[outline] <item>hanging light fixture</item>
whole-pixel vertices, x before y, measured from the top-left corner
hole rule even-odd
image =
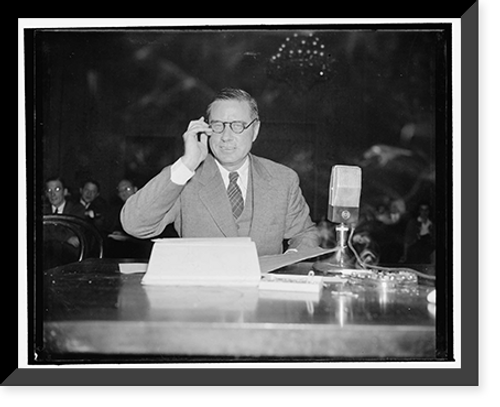
[[[334,61],[325,49],[325,45],[321,42],[319,38],[312,33],[304,34],[295,33],[293,36],[287,37],[276,53],[269,58],[267,72],[269,77],[280,82],[285,82],[301,93],[305,92],[317,84],[328,80],[331,76],[331,64]]]

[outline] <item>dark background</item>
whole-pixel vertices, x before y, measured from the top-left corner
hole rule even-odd
[[[362,210],[368,211],[395,198],[403,198],[409,211],[423,200],[429,201],[434,210],[436,201],[436,166],[441,147],[449,138],[445,112],[450,61],[447,53],[448,39],[443,26],[416,25],[367,26],[330,26],[249,28],[115,29],[39,30],[34,32],[35,131],[38,171],[43,170],[43,179],[54,174],[63,176],[74,196],[84,178],[92,177],[101,182],[101,194],[108,202],[115,198],[117,184],[122,177],[132,178],[140,187],[165,166],[174,162],[183,153],[182,136],[190,120],[204,116],[206,107],[218,90],[224,87],[240,87],[252,94],[258,102],[262,124],[260,134],[253,147],[253,153],[286,164],[298,172],[304,194],[310,206],[313,220],[325,218],[331,167],[337,164],[360,165],[363,169]],[[316,59],[289,59],[291,49],[294,56],[316,54]],[[36,191],[42,196],[43,184]]]

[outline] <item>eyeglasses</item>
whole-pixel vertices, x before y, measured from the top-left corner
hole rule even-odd
[[[121,188],[117,188],[117,191],[120,192],[128,192],[133,191],[133,188],[131,187],[123,187]]]
[[[251,126],[254,122],[258,120],[258,118],[253,119],[249,124],[245,124],[245,122],[240,121],[228,122],[216,121],[212,121],[210,122],[210,126],[212,129],[214,133],[219,134],[223,132],[225,128],[226,125],[229,125],[230,129],[236,134],[240,134],[245,130]]]
[[[48,192],[49,194],[53,192],[59,192],[63,189],[60,187],[56,187],[54,188],[50,188],[45,190],[47,194]]]

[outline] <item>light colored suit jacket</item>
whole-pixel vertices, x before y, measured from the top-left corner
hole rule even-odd
[[[127,233],[140,238],[150,238],[159,235],[169,223],[173,223],[180,237],[238,237],[237,228],[221,175],[213,157],[209,155],[197,169],[194,176],[183,187],[171,182],[170,166],[165,168],[136,193],[127,200],[121,212],[121,218],[124,229]],[[319,237],[314,224],[310,219],[309,208],[300,190],[298,174],[289,168],[264,158],[249,155],[250,161],[249,188],[253,188],[253,215],[250,228],[250,237],[256,243],[258,255],[282,254],[284,240],[289,240],[289,247],[315,247],[319,245]]]

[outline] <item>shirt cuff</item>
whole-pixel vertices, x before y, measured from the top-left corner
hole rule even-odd
[[[172,182],[178,185],[185,185],[189,179],[190,179],[194,176],[195,172],[186,167],[183,163],[181,157],[171,166],[171,176],[170,178]]]

